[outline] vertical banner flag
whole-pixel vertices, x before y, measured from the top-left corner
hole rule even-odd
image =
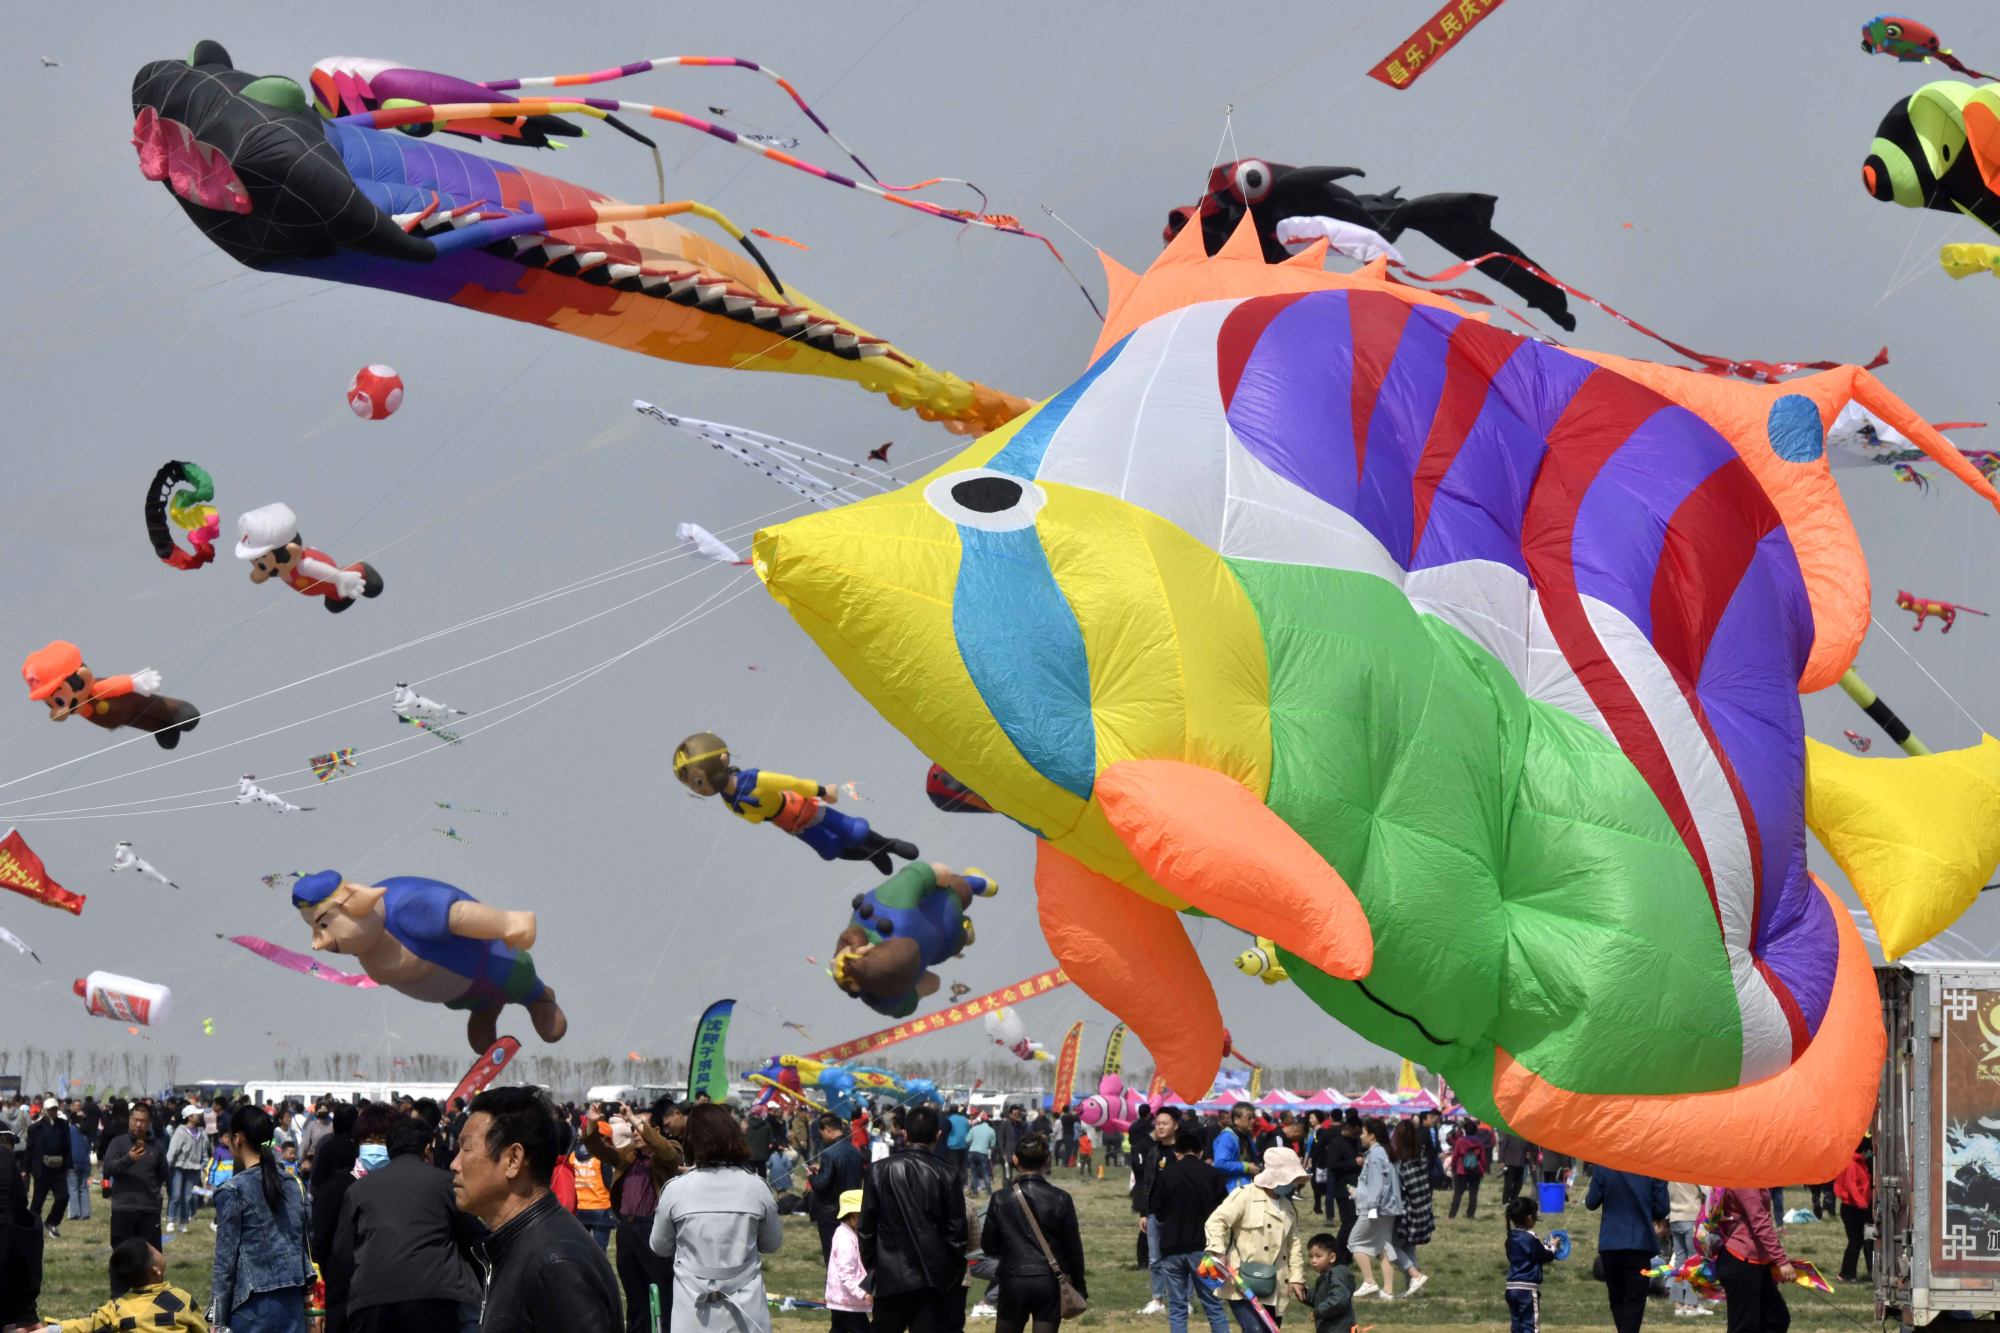
[[[490,1085],[507,1066],[520,1049],[520,1042],[512,1036],[500,1036],[470,1067],[444,1103],[448,1109],[452,1102],[462,1098],[469,1099]]]
[[[1151,1110],[1157,1110],[1161,1104],[1161,1098],[1166,1090],[1164,1074],[1156,1069],[1148,1084],[1145,1099],[1145,1105]]]
[[[733,999],[724,999],[711,1004],[698,1022],[689,1058],[688,1100],[692,1100],[705,1093],[712,1102],[722,1103],[728,1096],[728,1075],[726,1062],[725,1043],[734,1003]]]
[[[1254,1102],[1261,1097],[1261,1081],[1263,1070],[1261,1066],[1253,1066],[1247,1092],[1248,1097]]]
[[[1122,1075],[1122,1048],[1127,1028],[1122,1021],[1115,1025],[1107,1039],[1103,1062],[1102,1076]]]
[[[1073,1095],[1081,1041],[1084,1024],[1082,1020],[1077,1020],[1068,1030],[1059,1053],[1056,1075],[1056,1083],[1052,1111],[1058,1115],[1068,1109]]]
[[[1411,1059],[1404,1058],[1401,1065],[1396,1090],[1399,1097],[1408,1097],[1418,1095],[1423,1091],[1420,1079]]]
[[[80,916],[86,897],[68,891],[48,877],[42,860],[28,848],[18,831],[10,829],[4,838],[0,838],[0,887],[22,894],[36,901]]]
[[[1500,4],[1503,0],[1450,0],[1421,28],[1381,60],[1369,73],[1371,77],[1393,88],[1406,88],[1439,60]]]

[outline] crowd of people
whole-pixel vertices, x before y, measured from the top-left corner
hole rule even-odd
[[[769,1329],[762,1260],[779,1249],[786,1215],[810,1218],[827,1268],[822,1302],[834,1333],[959,1333],[970,1319],[994,1319],[997,1333],[1050,1333],[1089,1302],[1078,1210],[1056,1174],[1094,1175],[1088,1126],[1018,1104],[991,1116],[958,1105],[875,1108],[852,1116],[696,1103],[561,1105],[534,1088],[508,1087],[443,1107],[431,1100],[258,1105],[243,1099],[9,1100],[0,1111],[0,1329],[220,1328],[239,1333],[338,1333],[575,1330],[579,1333]],[[1138,1264],[1149,1270],[1153,1298],[1140,1312],[1185,1333],[1197,1311],[1212,1333],[1268,1333],[1304,1303],[1319,1333],[1351,1330],[1357,1303],[1410,1299],[1429,1283],[1418,1256],[1437,1231],[1433,1195],[1450,1186],[1450,1216],[1477,1217],[1481,1181],[1498,1166],[1504,1222],[1495,1257],[1515,1333],[1537,1330],[1543,1266],[1565,1256],[1537,1231],[1537,1185],[1568,1183],[1573,1163],[1467,1118],[1268,1114],[1243,1104],[1224,1116],[1144,1107],[1129,1136],[1104,1134],[1107,1165],[1128,1165]],[[1732,1332],[1780,1333],[1786,1323],[1782,1201],[1767,1191],[1709,1189],[1592,1168],[1583,1206],[1599,1215],[1597,1264],[1618,1333],[1637,1333],[1656,1273],[1697,1253],[1696,1217],[1705,1218]],[[109,1302],[94,1313],[44,1326],[38,1306],[44,1248],[68,1220],[89,1218],[98,1181],[110,1208]],[[1867,1146],[1813,1201],[1841,1214],[1850,1238],[1840,1277],[1854,1281],[1871,1190]],[[215,1251],[206,1311],[167,1272],[166,1239],[199,1224],[214,1228]],[[1713,1314],[1703,1294],[1677,1276],[1671,1290],[1677,1317]]]

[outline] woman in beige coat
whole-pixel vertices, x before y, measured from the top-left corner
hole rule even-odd
[[[1264,1151],[1263,1168],[1246,1187],[1231,1192],[1209,1217],[1205,1229],[1206,1252],[1221,1259],[1248,1284],[1265,1310],[1261,1315],[1239,1289],[1225,1292],[1242,1333],[1270,1333],[1265,1316],[1274,1324],[1283,1313],[1288,1296],[1303,1301],[1307,1296],[1305,1248],[1293,1199],[1308,1176],[1294,1150],[1274,1146]],[[1259,1281],[1259,1270],[1243,1271],[1250,1264],[1274,1271],[1274,1281]]]

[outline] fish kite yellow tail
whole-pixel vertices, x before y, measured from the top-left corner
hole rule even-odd
[[[1855,887],[1875,926],[1885,957],[1892,960],[1936,936],[1972,904],[2000,861],[2000,741],[1985,735],[1976,747],[1915,757],[1866,759],[1807,739],[1806,822]]]

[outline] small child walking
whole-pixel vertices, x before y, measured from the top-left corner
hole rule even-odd
[[[838,1203],[839,1223],[833,1238],[826,1274],[824,1298],[831,1314],[831,1333],[866,1333],[870,1326],[871,1294],[862,1287],[868,1275],[862,1260],[856,1227],[862,1200],[862,1189],[842,1191]]]
[[[1316,1333],[1351,1333],[1354,1328],[1353,1303],[1354,1280],[1352,1270],[1338,1259],[1339,1242],[1333,1234],[1321,1232],[1309,1239],[1307,1248],[1309,1265],[1315,1276],[1309,1295]]]
[[[1087,1179],[1093,1174],[1093,1143],[1089,1132],[1080,1130],[1078,1142],[1078,1157],[1080,1177]]]
[[[1504,1210],[1508,1227],[1505,1250],[1508,1265],[1504,1294],[1510,1317],[1510,1333],[1539,1333],[1539,1296],[1545,1264],[1557,1260],[1559,1256],[1532,1230],[1539,1214],[1535,1198],[1523,1195],[1509,1202]]]

